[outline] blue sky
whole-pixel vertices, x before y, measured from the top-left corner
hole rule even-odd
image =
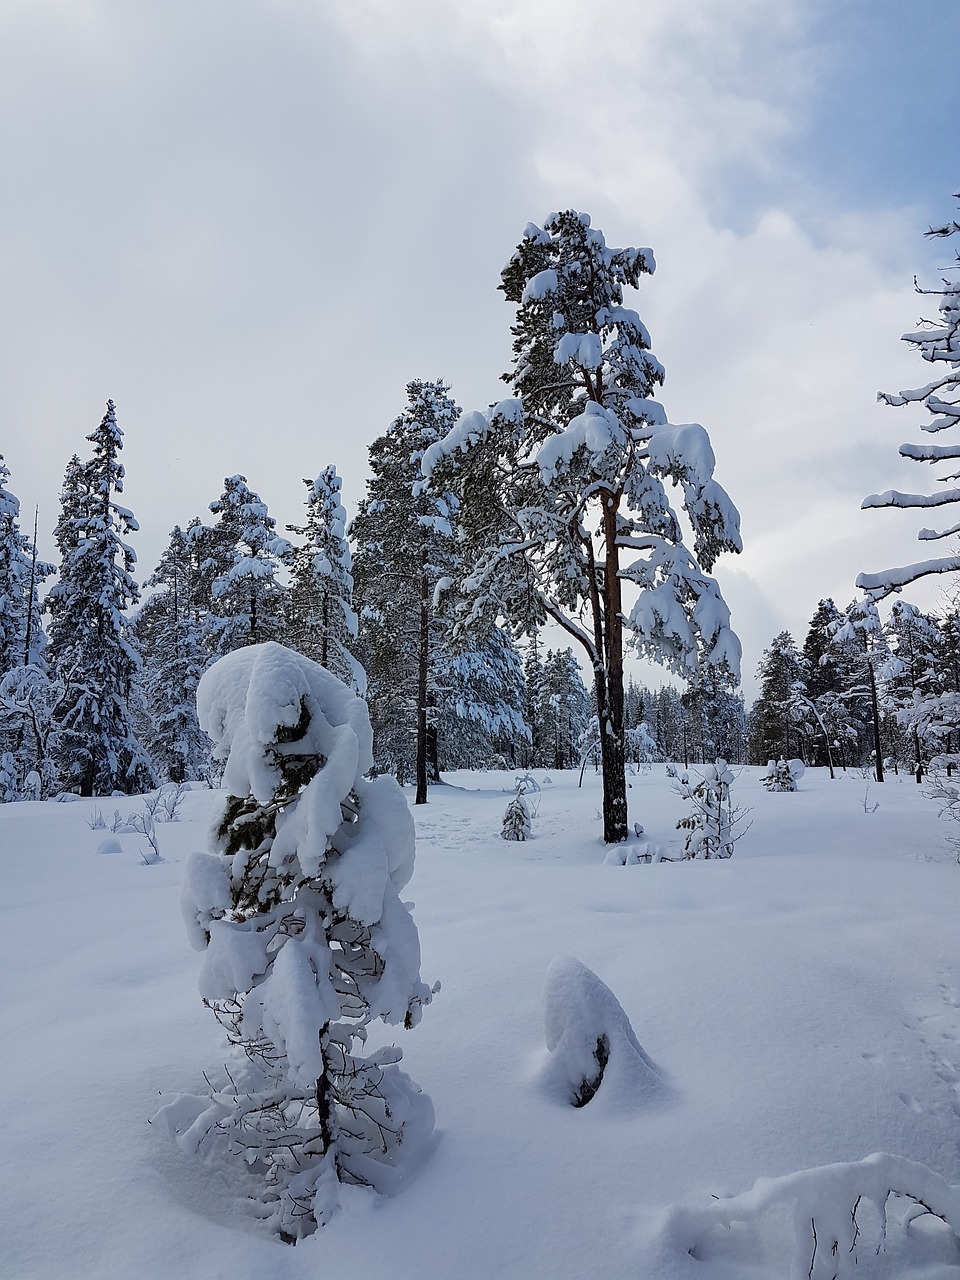
[[[588,210],[612,243],[651,244],[659,266],[638,302],[668,376],[662,397],[673,421],[701,421],[712,434],[720,478],[742,510],[746,553],[721,575],[745,644],[747,673],[781,626],[801,635],[821,595],[851,598],[856,573],[914,559],[915,524],[908,515],[858,511],[864,493],[930,482],[896,457],[897,444],[916,435],[916,416],[876,406],[874,393],[926,380],[898,339],[923,309],[911,290],[914,271],[932,283],[953,252],[921,238],[927,224],[952,216],[960,177],[954,138],[960,95],[950,62],[960,23],[955,0],[600,0],[588,7],[569,0],[258,0],[0,0],[0,162],[8,184],[0,209],[0,445],[25,508],[41,505],[41,530],[52,530],[62,469],[114,397],[126,436],[127,498],[144,528],[137,544],[146,577],[174,525],[204,512],[228,473],[243,472],[282,523],[300,521],[304,477],[336,463],[349,507],[362,495],[367,446],[401,408],[407,379],[444,376],[467,409],[497,399],[510,352],[509,311],[495,285],[525,223],[564,205]]]

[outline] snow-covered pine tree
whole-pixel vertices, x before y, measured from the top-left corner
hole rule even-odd
[[[695,666],[698,650],[738,671],[741,648],[729,626],[729,613],[709,572],[720,551],[741,549],[736,509],[713,478],[714,455],[701,425],[671,426],[652,395],[664,372],[649,350],[649,337],[637,313],[623,305],[623,291],[655,268],[649,249],[611,249],[586,215],[570,210],[550,216],[541,228],[530,224],[502,276],[501,290],[518,308],[513,326],[515,366],[505,377],[517,395],[485,413],[470,413],[425,455],[424,470],[436,487],[455,490],[460,499],[465,551],[471,562],[463,583],[476,612],[505,617],[527,630],[551,617],[585,648],[594,678],[596,702],[602,726],[604,840],[618,843],[628,835],[623,708],[623,629],[639,651],[684,675]],[[669,479],[679,486],[694,535],[694,551],[687,550],[663,483]],[[631,609],[621,597],[625,581],[639,590]]]
[[[345,537],[346,515],[340,499],[341,480],[334,466],[328,466],[313,480],[303,479],[308,490],[306,520],[302,526],[286,525],[287,531],[305,539],[290,555],[291,581],[287,597],[286,638],[288,645],[325,667],[362,694],[365,690],[366,680],[363,670],[351,651],[358,634],[357,618],[353,605],[353,584],[351,554]]]
[[[220,1088],[172,1101],[162,1112],[185,1150],[220,1144],[242,1158],[255,1183],[250,1194],[268,1228],[291,1243],[323,1225],[337,1209],[340,1183],[392,1190],[434,1127],[430,1100],[397,1068],[401,1050],[388,1046],[362,1056],[368,1026],[376,1020],[413,1027],[434,994],[421,982],[419,938],[409,908],[398,896],[412,874],[416,840],[410,811],[392,777],[366,778],[373,764],[367,706],[326,669],[275,643],[234,651],[205,672],[198,694],[200,720],[224,763],[224,806],[213,836],[212,853],[192,855],[185,879],[182,904],[192,943],[205,953],[200,990],[239,1051]]]
[[[157,588],[134,618],[133,628],[144,662],[143,686],[148,725],[144,738],[160,779],[176,783],[210,777],[210,741],[200,728],[196,710],[196,690],[207,663],[202,618],[194,603],[197,588],[194,548],[179,524],[172,530],[168,544],[146,586]]]
[[[210,511],[220,517],[216,527],[190,526],[187,534],[200,548],[199,592],[205,579],[209,580],[210,611],[207,620],[213,656],[220,656],[242,646],[279,639],[283,632],[286,591],[278,580],[282,561],[292,553],[291,543],[276,533],[276,522],[257,493],[250,490],[243,475],[225,477],[224,491],[219,500],[210,504]]]
[[[944,279],[940,289],[917,289],[918,293],[939,298],[939,319],[922,320],[920,329],[903,335],[902,340],[917,350],[923,360],[942,369],[937,378],[921,387],[893,394],[880,392],[877,399],[893,407],[921,403],[932,417],[920,427],[924,432],[938,435],[960,425],[960,282]],[[859,576],[856,585],[876,602],[926,575],[956,572],[960,567],[960,555],[952,554]],[[945,487],[959,478],[955,470],[940,477],[941,485],[934,494],[905,493],[894,490],[868,496],[861,505],[864,509],[881,507],[934,509],[960,502],[960,487]],[[902,444],[899,450],[901,456],[915,461],[933,464],[944,462],[954,467],[960,456],[960,440],[947,444]],[[960,524],[955,523],[941,529],[920,529],[918,540],[928,542],[955,536],[960,530]],[[941,238],[960,232],[960,222],[951,221],[926,231],[927,236]]]
[[[47,656],[63,689],[57,708],[59,764],[62,786],[78,788],[82,795],[138,792],[150,788],[155,782],[151,761],[134,732],[131,703],[141,662],[131,638],[125,611],[139,601],[139,588],[132,575],[136,553],[121,537],[139,528],[131,512],[114,501],[113,495],[123,491],[124,468],[118,459],[123,442],[112,399],[98,428],[86,438],[93,444],[93,458],[81,465],[75,457],[68,466],[56,535],[62,558],[59,579],[46,598],[51,617]]]
[[[442,667],[448,626],[436,609],[436,591],[451,580],[455,552],[452,525],[455,504],[452,495],[428,493],[419,468],[426,449],[444,438],[460,414],[445,382],[413,380],[406,386],[407,407],[370,447],[371,478],[350,530],[356,549],[354,572],[363,665],[366,670],[377,767],[391,770],[401,782],[413,775],[416,785],[415,804],[426,803],[428,779],[437,780],[437,673]]]

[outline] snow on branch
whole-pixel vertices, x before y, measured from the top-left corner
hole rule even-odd
[[[790,1280],[839,1280],[873,1274],[860,1266],[891,1245],[891,1227],[897,1227],[897,1270],[883,1273],[903,1275],[929,1260],[929,1239],[913,1225],[922,1219],[936,1218],[956,1237],[960,1237],[960,1191],[923,1164],[879,1152],[857,1162],[833,1164],[796,1172],[780,1178],[760,1178],[749,1192],[730,1198],[716,1198],[704,1207],[675,1206],[668,1211],[661,1235],[664,1271],[676,1272],[668,1259],[685,1254],[700,1264],[722,1254],[729,1264],[732,1251],[751,1249],[751,1264],[759,1242],[757,1230],[766,1214],[776,1222],[775,1211],[782,1206],[792,1209],[794,1236],[792,1243],[775,1235],[766,1245],[768,1268],[763,1274],[781,1274],[778,1264],[790,1257]],[[868,1207],[873,1207],[872,1220],[868,1228]]]
[[[928,575],[954,572],[960,570],[960,555],[934,560],[928,560],[897,568],[893,568],[872,574],[859,574],[856,580],[857,587],[878,601],[895,592],[899,592],[905,585]]]

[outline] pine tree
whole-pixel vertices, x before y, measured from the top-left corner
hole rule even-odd
[[[353,583],[351,557],[345,534],[346,515],[340,500],[341,480],[334,466],[327,466],[314,480],[303,479],[308,490],[306,520],[302,526],[287,525],[287,530],[305,540],[290,556],[291,580],[287,603],[286,636],[288,645],[326,668],[362,694],[366,681],[362,668],[350,650],[358,635],[357,617],[353,605]]]
[[[455,551],[452,524],[455,504],[452,495],[428,493],[419,470],[426,449],[444,438],[460,413],[445,383],[415,380],[406,385],[407,406],[370,448],[371,479],[350,531],[356,545],[355,580],[361,627],[361,649],[366,670],[377,765],[394,773],[401,782],[413,775],[416,785],[416,804],[426,803],[428,780],[438,780],[437,729],[437,676],[442,667],[449,624],[439,616],[435,603],[436,592],[452,581]]]
[[[57,708],[61,776],[64,786],[77,787],[82,795],[141,792],[154,784],[152,765],[134,730],[131,704],[141,663],[131,639],[125,611],[139,601],[139,588],[132,575],[136,553],[120,537],[139,529],[132,513],[113,500],[123,489],[124,469],[118,458],[123,444],[112,400],[99,427],[87,438],[93,445],[93,457],[81,466],[74,457],[68,467],[56,537],[61,550],[60,580],[47,596],[51,617],[48,656],[63,689]]]
[[[668,426],[662,408],[651,397],[664,372],[649,350],[649,337],[637,313],[623,305],[623,293],[655,268],[649,249],[610,249],[587,215],[568,210],[529,227],[502,275],[501,290],[518,308],[514,324],[514,369],[505,376],[518,398],[503,402],[486,414],[470,413],[424,458],[425,470],[437,484],[457,490],[469,567],[463,581],[477,611],[506,618],[527,631],[551,618],[584,648],[593,674],[596,704],[602,728],[604,840],[617,843],[627,837],[624,719],[624,628],[642,653],[684,674],[695,666],[697,650],[738,669],[739,645],[729,627],[729,614],[709,571],[721,550],[740,550],[737,513],[713,477],[714,458],[702,426]],[[681,527],[663,488],[667,478],[680,487],[695,541],[692,554],[683,544]],[[621,595],[625,581],[639,590],[631,609]]]
[[[924,432],[938,434],[960,427],[960,283],[944,280],[941,289],[926,290],[917,286],[918,293],[939,298],[939,320],[922,320],[920,329],[903,335],[902,340],[915,349],[924,361],[946,370],[924,386],[894,394],[879,392],[878,399],[894,407],[922,403],[932,418],[921,427]],[[956,572],[960,567],[960,555],[950,555],[859,576],[856,585],[876,601],[927,575]],[[932,494],[913,494],[891,490],[864,498],[863,509],[886,507],[920,509],[934,509],[960,502],[960,487],[940,487]],[[954,467],[960,456],[960,440],[949,444],[902,444],[899,450],[900,456],[919,462],[935,464],[943,461]],[[959,523],[937,530],[926,528],[920,530],[918,540],[928,542],[955,536],[960,530]],[[952,221],[928,230],[927,236],[941,238],[960,232],[960,222]],[[946,484],[959,478],[954,470],[940,478]]]
[[[225,763],[223,805],[208,854],[194,854],[188,864],[182,901],[191,942],[205,954],[200,990],[238,1052],[221,1085],[202,1095],[178,1097],[162,1111],[182,1147],[193,1152],[203,1143],[238,1154],[253,1181],[250,1195],[267,1227],[291,1244],[325,1224],[337,1210],[340,1184],[359,1184],[385,1192],[398,1187],[404,1168],[434,1128],[430,1100],[396,1067],[402,1052],[391,1045],[363,1053],[369,1026],[376,1021],[413,1028],[433,994],[420,979],[420,941],[408,907],[398,896],[414,869],[415,837],[411,814],[392,778],[366,778],[372,764],[370,723],[364,703],[328,671],[300,655],[272,643],[242,648],[220,660],[202,678],[198,698],[201,722]]]

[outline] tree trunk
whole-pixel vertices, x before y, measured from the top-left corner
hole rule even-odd
[[[879,718],[878,700],[875,675],[868,651],[867,656],[867,668],[871,698],[875,760],[875,771],[876,781],[880,783],[884,780]]]
[[[622,604],[621,581],[619,577],[619,551],[616,540],[616,498],[605,492],[602,496],[605,549],[603,577],[603,658],[605,669],[605,704],[602,708],[598,697],[598,715],[603,783],[603,812],[604,842],[619,843],[627,839],[628,833],[624,728],[624,702]]]
[[[427,800],[427,702],[429,647],[429,612],[428,581],[426,571],[422,568],[420,580],[420,612],[419,627],[416,748],[416,787],[415,804],[425,804]]]

